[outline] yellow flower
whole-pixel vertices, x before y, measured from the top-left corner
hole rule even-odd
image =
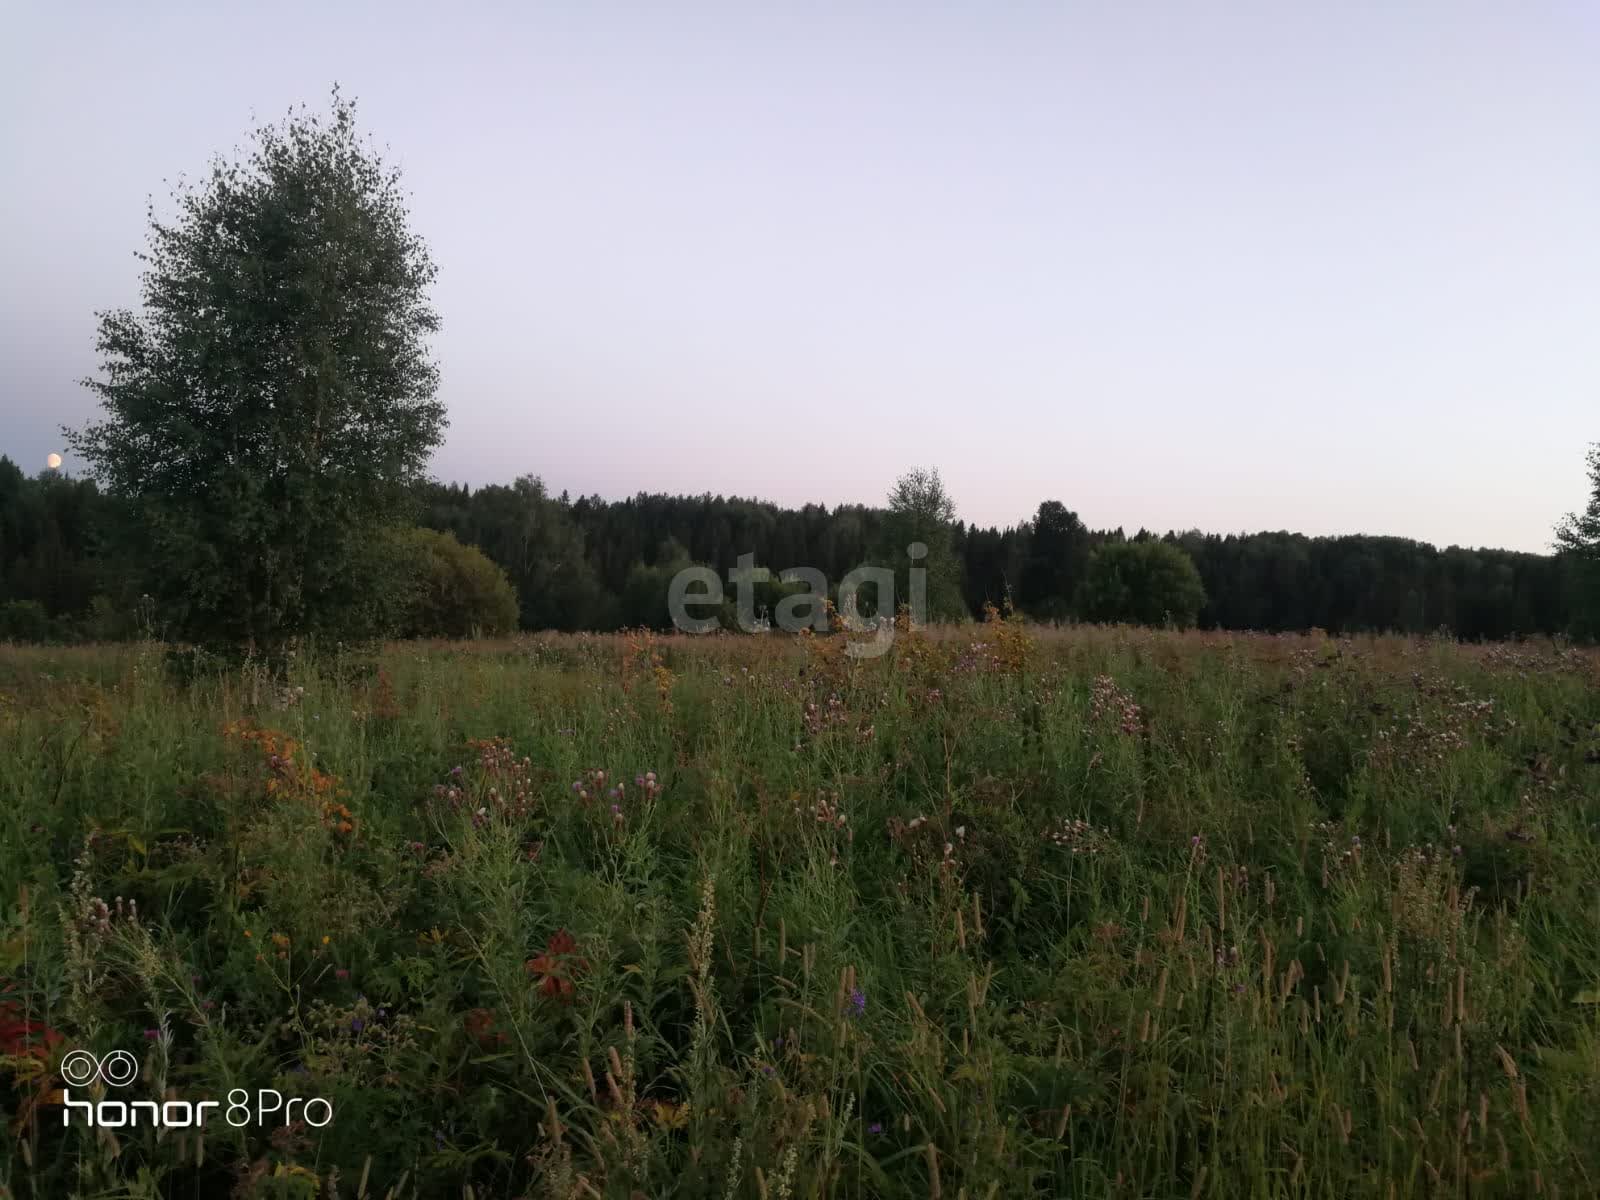
[[[324,935],[321,940],[321,941],[324,946],[328,945],[330,941],[330,937],[328,935]]]
[[[665,1130],[683,1129],[686,1125],[690,1114],[690,1105],[686,1102],[675,1105],[658,1101],[654,1109],[654,1120],[658,1127]]]

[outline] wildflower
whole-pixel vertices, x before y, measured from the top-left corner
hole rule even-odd
[[[360,1017],[352,1017],[350,1024],[351,1031],[357,1034],[361,1033],[365,1026],[365,1021]]]
[[[859,1018],[864,1015],[867,1000],[865,994],[860,988],[852,989],[848,1003],[849,1015],[853,1018]]]
[[[869,1135],[881,1135],[883,1131],[883,1125],[879,1122],[873,1122],[868,1127],[867,1131]]]
[[[684,1128],[687,1124],[691,1109],[689,1102],[674,1104],[658,1100],[653,1107],[653,1118],[658,1128],[671,1131]]]
[[[344,980],[348,980],[350,976],[349,970],[345,968],[338,968],[335,972],[335,978],[342,981]]]
[[[330,938],[328,935],[324,935],[321,940],[321,944],[325,946],[330,943]]]
[[[539,993],[547,997],[558,998],[569,1005],[574,995],[573,977],[587,970],[588,961],[576,955],[577,946],[574,937],[564,929],[560,929],[548,939],[545,953],[528,960],[525,964],[527,974],[539,977]]]
[[[143,1031],[144,1040],[151,1041],[155,1041],[159,1038],[160,1030],[153,1028],[148,1028]]]
[[[478,1008],[469,1011],[462,1019],[466,1033],[483,1049],[492,1049],[506,1044],[508,1040],[506,1033],[497,1029],[494,1011],[484,1008]]]

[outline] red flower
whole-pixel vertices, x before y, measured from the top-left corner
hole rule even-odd
[[[32,1058],[43,1062],[50,1057],[50,1049],[62,1040],[62,1035],[42,1022],[26,1018],[20,1005],[14,1001],[0,1001],[0,1055],[9,1058]]]
[[[526,962],[525,969],[529,974],[539,978],[539,994],[570,1004],[574,996],[573,978],[588,970],[588,961],[576,954],[577,946],[574,937],[561,928],[548,939],[546,952]]]
[[[505,1033],[495,1028],[495,1014],[491,1009],[477,1008],[466,1013],[463,1022],[466,1033],[481,1049],[490,1050],[507,1043],[508,1039]]]

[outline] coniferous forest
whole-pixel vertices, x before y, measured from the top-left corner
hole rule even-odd
[[[1181,548],[1196,565],[1205,593],[1193,623],[1208,630],[1448,633],[1467,640],[1588,632],[1578,571],[1565,557],[1490,549],[1442,548],[1405,538],[1368,536],[1311,537],[1284,531],[1247,534],[1092,530],[1059,501],[1045,501],[1030,518],[1004,529],[956,523],[950,533],[960,589],[959,610],[944,615],[980,617],[986,604],[1009,605],[1038,621],[1088,617],[1080,590],[1093,553],[1105,544],[1158,538]],[[698,562],[726,573],[746,553],[774,571],[808,564],[835,582],[856,565],[891,555],[883,507],[811,504],[795,509],[738,497],[642,494],[621,500],[553,495],[531,475],[507,485],[424,484],[413,491],[415,521],[479,550],[502,569],[517,594],[517,627],[526,630],[602,630],[665,625],[664,579],[680,566]],[[0,458],[0,636],[23,640],[112,640],[162,628],[154,566],[138,549],[129,513],[90,481],[45,472],[31,478],[8,459]],[[1111,612],[1107,616],[1134,621],[1137,614]]]

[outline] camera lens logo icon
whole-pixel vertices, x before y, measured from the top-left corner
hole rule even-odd
[[[99,1060],[90,1052],[81,1049],[70,1052],[63,1060],[60,1069],[63,1080],[71,1086],[84,1087],[98,1077],[107,1085],[119,1087],[131,1083],[138,1073],[138,1063],[134,1056],[126,1050],[114,1050]]]

